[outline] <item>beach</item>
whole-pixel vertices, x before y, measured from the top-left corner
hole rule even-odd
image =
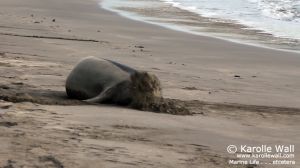
[[[300,111],[300,54],[296,53],[258,47],[228,41],[211,37],[194,35],[128,19],[100,8],[97,0],[53,0],[49,1],[27,0],[1,0],[0,5],[0,140],[0,167],[150,167],[250,167],[255,165],[237,165],[227,164],[230,158],[236,159],[235,155],[227,153],[227,145],[273,145],[278,144],[295,145],[296,150],[295,155],[296,165],[280,165],[280,167],[299,167],[299,149],[300,135],[299,131]],[[76,63],[87,55],[113,60],[132,67],[150,72],[158,76],[162,84],[163,96],[183,102],[195,115],[183,116],[140,111],[111,105],[89,105],[80,101],[67,99],[65,91],[65,80]],[[260,164],[256,167],[273,167],[273,165]]]

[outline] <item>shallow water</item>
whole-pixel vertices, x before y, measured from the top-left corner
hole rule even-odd
[[[104,8],[118,13],[129,18],[163,26],[169,28],[196,34],[216,37],[236,42],[242,42],[248,44],[300,52],[300,31],[299,0],[104,0],[101,5]]]
[[[236,21],[237,22],[250,27],[256,29],[273,34],[274,36],[290,38],[296,39],[300,39],[300,0],[163,0],[164,2],[172,4],[173,6],[181,8],[201,15],[207,17],[220,18],[220,19]]]

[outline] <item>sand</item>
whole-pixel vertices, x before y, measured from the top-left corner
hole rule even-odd
[[[296,145],[296,155],[300,154],[297,148],[300,144],[299,124],[300,118],[300,54],[255,47],[212,38],[178,32],[152,25],[129,20],[99,8],[94,0],[53,0],[49,1],[29,0],[2,0],[0,4],[0,72],[0,146],[0,167],[198,167],[247,167],[227,165],[228,159],[235,157],[225,151],[228,144],[251,144],[255,145],[292,144]],[[141,111],[109,105],[89,105],[79,101],[67,99],[64,88],[65,79],[75,64],[82,58],[90,55],[117,61],[135,68],[148,71],[158,76],[161,81],[164,96],[185,105],[195,114],[190,116],[182,116]]]

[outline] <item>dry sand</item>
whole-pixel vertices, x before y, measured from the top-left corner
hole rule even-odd
[[[254,47],[211,38],[192,35],[169,30],[155,26],[129,20],[98,8],[96,0],[51,0],[46,1],[34,0],[0,0],[0,98],[5,101],[0,101],[0,167],[176,167],[235,167],[227,164],[229,158],[235,157],[226,153],[226,147],[230,144],[268,145],[279,144],[296,144],[296,160],[299,164],[300,121],[300,54],[279,51]],[[65,99],[64,82],[69,72],[78,60],[89,55],[115,60],[139,69],[150,71],[159,77],[163,86],[164,97],[175,99],[194,112],[194,116],[180,116],[139,111],[125,108],[103,105],[88,105],[78,101]],[[298,164],[289,167],[299,167]]]

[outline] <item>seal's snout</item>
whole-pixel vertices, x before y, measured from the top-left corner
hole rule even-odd
[[[136,72],[131,76],[132,86],[132,92],[131,90],[132,96],[132,101],[131,106],[138,109],[147,109],[154,104],[157,104],[162,98],[161,86],[158,78],[154,75],[147,72]]]
[[[137,95],[138,93],[151,95],[155,97],[160,97],[162,96],[161,91],[161,85],[159,79],[154,75],[147,72],[136,72],[131,76],[132,86],[134,91],[132,92],[136,92]]]

